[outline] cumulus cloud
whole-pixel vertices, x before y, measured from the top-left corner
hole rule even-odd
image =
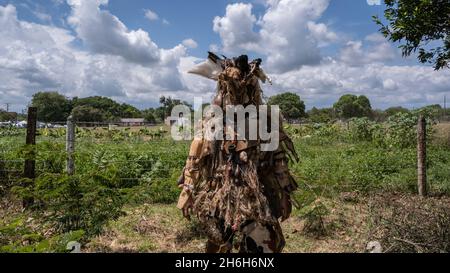
[[[70,21],[75,30],[75,35],[69,30],[52,26],[23,21],[18,19],[16,8],[12,5],[0,6],[0,21],[2,25],[0,29],[0,79],[0,101],[13,103],[18,111],[28,103],[32,94],[38,91],[56,90],[70,97],[99,95],[108,96],[123,102],[134,102],[140,106],[157,104],[159,96],[165,94],[180,94],[185,98],[190,95],[189,88],[194,89],[193,93],[198,92],[208,93],[195,85],[189,77],[185,78],[186,71],[182,70],[180,65],[187,56],[185,46],[181,44],[170,49],[159,48],[151,41],[147,32],[129,30],[118,18],[106,11],[100,11],[99,5],[108,3],[105,1],[79,1],[69,0],[72,10]],[[79,38],[89,50],[80,49],[72,44]],[[86,22],[97,23],[89,27]],[[187,43],[193,47],[193,40]]]
[[[317,64],[321,61],[319,46],[335,40],[337,36],[323,23],[319,24],[314,21],[319,19],[328,6],[330,0],[267,0],[266,5],[266,10],[263,16],[258,21],[252,13],[252,4],[237,3],[228,5],[224,17],[215,17],[213,30],[220,35],[224,53],[234,53],[238,50],[254,51],[267,56],[267,65],[273,70],[279,72],[286,72],[300,67],[304,65]]]
[[[68,19],[69,24],[75,28],[77,35],[93,52],[97,53],[113,55],[122,57],[129,61],[144,65],[148,65],[156,63],[160,60],[160,51],[157,45],[151,39],[148,33],[141,29],[135,30],[130,30],[115,16],[105,10],[101,10],[99,6],[108,4],[108,0],[67,0],[72,9],[72,13]]]
[[[313,37],[318,41],[319,46],[326,46],[338,40],[338,38],[337,34],[329,30],[327,25],[326,25],[322,23],[316,23],[310,20],[307,24],[308,29]]]
[[[233,54],[240,50],[257,50],[259,47],[260,37],[254,30],[254,25],[256,21],[256,17],[252,13],[252,4],[236,3],[235,4],[231,4],[226,7],[226,12],[224,17],[215,17],[213,24],[213,30],[219,34],[222,40],[223,46],[223,51],[227,53]]]
[[[395,65],[389,66],[382,63],[372,63],[359,66],[351,66],[341,61],[330,58],[316,66],[307,66],[285,73],[273,75],[275,85],[270,89],[269,96],[278,90],[291,90],[299,94],[309,106],[329,107],[342,95],[347,93],[356,94],[364,94],[368,96],[375,107],[383,108],[400,105],[419,106],[441,102],[444,93],[450,93],[450,71],[434,71],[432,67],[420,66]]]
[[[355,66],[377,62],[385,62],[393,60],[396,58],[396,53],[391,44],[385,40],[383,36],[379,34],[373,34],[366,36],[365,42],[369,44],[365,47],[363,41],[348,41],[345,46],[341,50],[340,55],[339,59],[347,64]]]
[[[148,20],[153,21],[155,21],[159,19],[159,18],[158,14],[151,10],[147,9],[146,11],[145,9],[145,16]]]
[[[191,39],[187,39],[183,40],[182,44],[187,47],[190,48],[197,48],[198,46],[197,42],[195,40]]]

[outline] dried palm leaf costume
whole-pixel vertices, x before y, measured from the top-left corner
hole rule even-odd
[[[291,195],[298,187],[288,169],[288,157],[299,161],[291,140],[283,131],[280,120],[279,131],[280,146],[276,151],[268,152],[261,151],[261,140],[224,140],[209,141],[201,138],[195,139],[192,143],[186,165],[178,183],[182,189],[177,208],[185,210],[190,206],[208,237],[206,253],[224,253],[231,252],[235,249],[242,253],[274,253],[281,252],[285,244],[279,220],[285,221],[290,215],[292,208]],[[258,80],[265,82],[269,79],[260,67],[261,59],[248,62],[248,57],[244,55],[233,59],[221,58],[209,52],[208,60],[194,69],[191,73],[198,74],[217,81],[217,94],[212,103],[225,110],[227,105],[254,105],[258,108],[262,103],[262,92]],[[224,128],[225,133],[237,135],[232,128]],[[203,124],[216,117],[211,116],[203,119]]]

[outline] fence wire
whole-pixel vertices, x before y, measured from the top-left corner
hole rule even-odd
[[[114,129],[118,124],[91,122],[93,123],[83,123],[84,128],[77,128],[78,134],[75,134],[75,150],[73,154],[76,163],[80,163],[79,160],[94,160],[95,155],[99,152],[117,153],[121,156],[127,156],[136,157],[149,155],[149,151],[145,150],[145,145],[158,145],[165,142],[164,136],[167,132],[162,130],[156,131],[149,130],[157,128],[150,124],[140,130],[135,131],[123,129]],[[64,166],[55,167],[63,174],[65,171],[65,166],[68,155],[66,149],[67,142],[66,137],[67,128],[60,127],[44,129],[51,134],[54,132],[55,136],[43,135],[43,128],[39,128],[36,137],[36,147],[34,156],[35,166],[35,171],[37,176],[50,170],[52,157],[65,161],[58,163]],[[24,164],[27,158],[24,158],[21,151],[25,150],[25,129],[14,129],[15,131],[9,135],[0,135],[0,136],[6,143],[0,143],[0,181],[11,183],[16,183],[24,176]],[[130,164],[139,164],[143,168],[138,167],[132,171],[136,172],[136,176],[128,177],[129,176],[113,178],[122,181],[138,181],[144,179],[144,174],[154,171],[150,166],[157,162],[158,158],[149,159],[145,158],[135,158],[125,159],[120,158],[116,159],[99,159],[103,168],[113,165],[120,165],[127,166]],[[93,136],[84,136],[83,133],[94,134],[95,127],[105,129],[99,132],[98,137]],[[52,123],[52,124],[63,126],[66,122]],[[109,131],[111,125],[113,125],[112,130],[114,131]],[[111,139],[114,137],[118,139]]]

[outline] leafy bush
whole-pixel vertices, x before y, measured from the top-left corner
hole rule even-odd
[[[391,147],[406,148],[415,147],[417,143],[417,135],[418,113],[411,113],[399,113],[393,116],[389,117],[387,123],[386,144]],[[427,139],[430,140],[433,134],[433,130],[432,126],[433,124],[432,119],[428,118],[426,119],[427,125]]]
[[[69,176],[58,174],[45,174],[38,177],[35,182],[34,187],[25,186],[16,186],[12,190],[22,198],[34,197],[36,207],[45,208],[46,212],[43,216],[46,220],[50,221],[57,230],[61,232],[67,232],[81,229],[86,231],[87,236],[98,234],[102,231],[103,225],[112,219],[117,219],[121,214],[121,208],[123,204],[123,200],[119,190],[108,186],[112,183],[100,175],[91,175]]]
[[[371,121],[366,117],[362,117],[364,118],[354,118],[349,121],[349,135],[351,140],[354,141],[372,141],[373,139],[373,132],[375,123]]]

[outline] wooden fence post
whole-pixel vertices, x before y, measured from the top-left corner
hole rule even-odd
[[[427,181],[426,158],[426,121],[424,117],[420,115],[418,123],[417,134],[417,148],[418,170],[417,168],[418,176],[418,187],[419,195],[423,197],[427,196]]]
[[[27,122],[26,145],[36,145],[37,120],[37,108],[33,107],[29,107],[28,110]],[[35,177],[35,164],[36,166],[35,157],[34,146],[32,152],[31,157],[25,159],[24,172],[25,177],[34,181]],[[33,198],[24,198],[22,203],[24,208],[30,207],[34,202]],[[32,186],[31,184],[26,186]]]
[[[75,124],[73,121],[72,115],[71,117],[70,115],[67,121],[66,140],[66,147],[67,157],[66,170],[68,175],[74,175],[75,171],[74,155],[75,149]]]

